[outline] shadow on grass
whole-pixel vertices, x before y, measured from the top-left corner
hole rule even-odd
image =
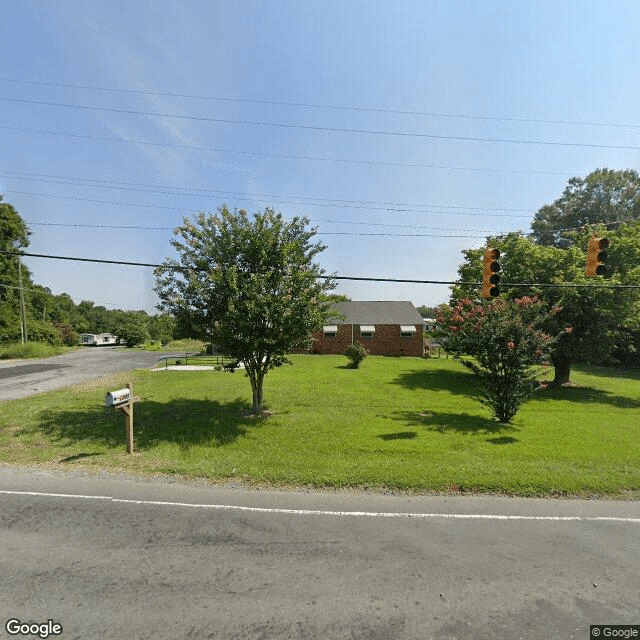
[[[174,399],[164,404],[148,400],[134,406],[134,430],[135,446],[137,450],[148,450],[165,443],[176,444],[185,449],[200,444],[219,446],[231,443],[246,433],[250,427],[257,428],[261,420],[251,416],[251,405],[240,399],[230,402],[222,403],[215,400]],[[35,426],[27,428],[30,433],[39,432],[54,441],[94,443],[116,448],[125,444],[125,416],[121,411],[99,407],[87,410],[64,410],[48,409],[40,412]],[[81,453],[64,460],[69,462],[74,459],[97,454]]]
[[[418,413],[407,411],[396,414],[395,419],[409,425],[418,426],[430,431],[434,431],[442,434],[450,432],[456,432],[462,434],[475,434],[488,435],[513,432],[519,431],[510,424],[500,423],[492,419],[461,413],[432,412],[426,411]],[[489,441],[500,440],[504,442],[494,442],[498,444],[504,444],[517,441],[516,438],[504,436]]]
[[[574,386],[570,385],[564,386],[549,385],[546,389],[540,389],[535,392],[531,399],[545,401],[566,400],[577,403],[609,405],[618,408],[640,408],[640,400],[636,400],[627,396],[613,394],[605,390],[590,387]]]
[[[94,452],[94,453],[83,452],[78,454],[73,455],[60,460],[58,461],[61,463],[73,462],[84,458],[96,456],[101,455],[101,453]]]
[[[605,366],[586,365],[580,364],[574,364],[572,367],[572,372],[574,371],[591,375],[610,378],[623,378],[640,382],[640,369],[638,368],[627,367]]]
[[[416,370],[403,373],[391,383],[411,389],[433,390],[440,389],[448,391],[453,394],[476,397],[479,389],[475,376],[465,370],[456,371],[444,370]],[[544,400],[567,400],[578,403],[599,404],[610,405],[619,408],[640,408],[640,401],[624,395],[617,395],[604,390],[591,387],[571,386],[559,386],[550,385],[545,389],[541,389],[535,392],[531,399]],[[597,368],[602,371],[599,375],[605,376],[608,369],[601,367],[580,367],[576,370],[587,373],[594,373]],[[611,377],[628,378],[627,374],[621,373],[618,377],[614,373]]]
[[[406,431],[402,432],[389,434],[380,434],[375,436],[385,441],[389,441],[401,439],[413,439],[417,437],[417,432],[413,431]]]
[[[396,384],[412,390],[417,389],[443,389],[455,394],[464,395],[468,395],[472,394],[476,391],[477,387],[475,379],[472,374],[461,368],[461,371],[441,370],[418,370],[402,372],[391,384]]]
[[[498,445],[510,444],[518,441],[517,439],[509,436],[502,436],[500,437],[492,438],[488,438],[487,441],[493,444]]]

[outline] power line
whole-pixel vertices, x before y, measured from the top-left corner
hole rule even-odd
[[[421,280],[406,279],[328,275],[318,275],[317,277],[323,279],[380,282],[424,284],[434,284],[482,287],[482,282]],[[73,261],[94,263],[159,268],[167,265],[101,259],[39,254],[24,252],[12,252],[0,250],[1,254]],[[526,287],[549,288],[580,288],[635,289],[640,289],[640,285],[617,285],[609,284],[603,285],[560,283],[549,284],[543,283],[501,283],[500,287]],[[177,271],[192,271],[187,267],[182,267],[175,264],[167,267]]]
[[[108,92],[155,96],[170,97],[238,103],[267,104],[282,106],[363,112],[383,113],[448,118],[533,123],[626,128],[640,128],[640,125],[636,124],[567,120],[510,117],[506,116],[484,116],[469,114],[460,114],[397,109],[378,107],[371,107],[293,102],[261,99],[237,98],[218,96],[207,96],[177,93],[107,87],[7,78],[0,78],[2,82],[94,90]]]
[[[413,225],[382,223],[342,220],[326,220],[310,219],[312,224],[350,224],[354,225],[451,231],[471,231],[480,235],[447,235],[425,234],[384,234],[333,232],[318,231],[325,235],[380,235],[404,237],[461,237],[478,238],[488,236],[499,236],[517,232],[524,233],[523,230],[496,231],[490,230],[434,227],[423,225]],[[54,194],[47,194],[21,191],[17,190],[9,190],[10,193],[72,200],[111,205],[164,209],[182,211],[195,211],[195,209],[185,209],[174,206],[100,200]],[[172,231],[175,227],[161,226],[92,224],[80,223],[60,223],[36,221],[27,221],[28,224],[40,226],[57,226],[87,228],[121,229],[140,230],[167,230]],[[448,215],[480,215],[487,218],[487,214],[464,212],[442,211],[410,211],[397,209],[390,211],[403,212],[408,214],[431,213],[436,213]],[[636,221],[640,218],[623,218],[615,221],[603,223],[592,223],[607,226]],[[557,233],[577,230],[584,226],[553,229],[543,229],[547,233]],[[530,217],[516,215],[492,214],[492,216],[511,217]],[[279,204],[305,204],[303,203],[285,203]],[[239,198],[241,199],[252,200],[251,198]],[[292,220],[285,217],[284,220]]]
[[[381,235],[417,237],[460,237],[479,238],[488,235],[503,235],[487,230],[481,230],[405,225],[360,222],[342,221],[333,220],[329,221],[323,220],[311,220],[311,223],[345,224],[408,228],[419,229],[426,229],[446,231],[475,231],[483,235],[448,236],[427,234],[378,234],[350,233],[347,235]],[[27,225],[40,226],[69,227],[108,229],[135,230],[152,230],[173,231],[174,227],[164,226],[118,225],[77,223],[60,223],[33,221],[26,221]],[[330,235],[337,235],[337,233],[318,231],[319,234]],[[283,218],[286,220],[291,220],[291,218]]]
[[[513,233],[525,233],[521,230],[502,231],[498,232],[487,230],[448,228],[423,226],[360,222],[356,221],[322,220],[310,220],[311,223],[344,224],[423,229],[450,231],[473,231],[483,235],[462,235],[406,234],[409,237],[467,237],[471,238],[498,237]],[[26,224],[34,226],[51,226],[56,227],[110,229],[131,230],[152,230],[173,231],[175,227],[164,226],[118,225],[75,223],[57,223],[26,220]],[[627,222],[638,222],[640,218],[625,218],[613,222],[603,223],[593,223],[606,227]],[[577,231],[585,227],[583,226],[558,229],[546,229],[545,232],[554,232]],[[352,233],[350,235],[376,235],[405,236],[405,234],[372,234]],[[319,231],[318,234],[331,235],[338,235],[333,233]],[[292,218],[283,218],[288,221]]]
[[[10,189],[8,193],[46,197],[103,204],[149,208],[167,209],[176,211],[194,211],[194,208],[184,208],[176,206],[145,204],[126,202],[110,201],[84,198],[76,196],[67,196],[56,194],[49,194],[32,192]],[[400,212],[408,215],[431,214],[458,215],[490,217],[503,217],[512,218],[517,217],[528,218],[531,217],[527,215],[507,214],[492,214],[461,211],[441,211],[433,210],[431,211],[419,210],[394,209],[381,207],[351,207],[344,205],[333,205],[337,208],[357,208],[395,213]],[[254,198],[246,197],[238,197],[237,200],[243,200],[260,202],[270,204],[309,206],[309,203],[267,201],[261,201]]]
[[[398,207],[420,207],[444,209],[459,209],[485,211],[505,211],[534,213],[529,209],[525,209],[498,207],[484,207],[444,204],[418,203],[404,203],[364,200],[350,200],[312,196],[253,193],[241,193],[200,187],[168,185],[159,185],[144,183],[134,183],[109,180],[98,178],[87,178],[76,176],[63,176],[11,170],[0,170],[0,174],[18,174],[7,176],[15,179],[38,182],[50,182],[56,184],[71,184],[77,186],[108,188],[139,192],[160,193],[165,195],[196,196],[207,194],[293,199],[314,201],[324,203],[322,206],[333,206],[362,205],[370,209],[369,205],[382,205]],[[289,202],[289,204],[303,204],[309,206],[321,206],[312,202]],[[202,193],[183,193],[186,191],[194,191]],[[106,184],[85,184],[94,182]],[[35,178],[24,176],[37,176]],[[149,189],[138,187],[151,187]],[[401,211],[400,208],[393,211]]]
[[[485,172],[535,174],[544,175],[573,176],[582,172],[579,171],[567,172],[559,172],[539,170],[531,170],[492,168],[464,167],[418,163],[408,163],[389,161],[348,159],[349,158],[333,158],[318,156],[311,156],[291,154],[278,154],[263,152],[237,150],[189,145],[154,142],[121,138],[113,138],[102,136],[94,136],[64,132],[11,127],[0,125],[0,129],[19,132],[103,141],[169,148],[222,153],[281,159],[290,159],[357,164],[373,166],[385,166],[463,171],[478,171]]]
[[[35,285],[42,288],[29,287],[10,285],[0,282],[0,287],[38,293],[42,294],[49,295],[55,298],[66,294],[56,294],[41,285]],[[105,305],[110,305],[117,308],[114,310],[125,309],[131,309],[136,310],[140,308],[129,305],[119,305],[118,303],[96,300],[91,300],[94,304]]]
[[[115,113],[190,120],[223,124],[258,126],[298,129],[339,133],[347,133],[421,138],[437,140],[452,140],[468,142],[481,142],[534,145],[587,148],[599,148],[629,150],[640,150],[640,146],[619,145],[533,140],[446,135],[416,132],[364,129],[357,129],[341,127],[331,127],[315,125],[306,125],[294,123],[281,123],[261,121],[241,120],[228,119],[189,115],[164,113],[116,108],[32,100],[28,99],[0,97],[0,101],[47,106]]]
[[[502,207],[481,207],[452,204],[408,203],[399,203],[379,201],[334,199],[314,196],[295,196],[271,194],[242,193],[188,186],[164,185],[125,182],[95,178],[86,178],[78,176],[66,176],[0,169],[0,173],[14,179],[29,181],[124,190],[138,192],[160,193],[164,195],[191,196],[196,197],[202,194],[184,193],[184,191],[198,191],[204,194],[224,194],[248,200],[258,197],[289,198],[297,198],[303,200],[314,200],[318,202],[274,201],[279,204],[287,204],[349,208],[363,208],[380,211],[381,207],[365,206],[374,204],[401,207],[423,207],[449,209],[460,209],[491,212],[500,211],[523,212],[531,210]],[[344,224],[453,231],[471,231],[486,234],[502,235],[490,230],[433,227],[429,226],[365,222],[344,220],[317,220],[313,223]],[[161,230],[172,229],[168,227],[159,227],[96,225],[69,224],[65,226],[91,226],[95,227]],[[134,203],[88,200],[94,202],[127,206],[142,206],[175,209],[164,205],[141,205]],[[46,197],[57,197],[72,198],[55,194],[43,194],[11,190],[16,193]],[[608,226],[639,220],[633,217],[600,224]],[[554,233],[575,230],[579,227],[544,229]],[[414,213],[429,213],[458,214],[454,211],[418,211]],[[388,209],[383,211],[410,213],[415,211],[400,208]],[[37,225],[62,226],[55,223],[30,222]],[[459,215],[477,215],[465,211]],[[152,187],[149,189],[141,189],[137,187]],[[530,217],[514,215],[509,217]],[[96,182],[106,184],[88,184]],[[82,199],[74,195],[73,199]],[[176,189],[183,191],[169,191]]]
[[[431,234],[409,233],[405,234],[399,233],[374,233],[352,232],[333,232],[317,231],[318,235],[341,235],[362,237],[371,236],[396,237],[425,237],[448,238],[484,238],[486,234],[483,231],[482,235],[461,235],[439,234]],[[121,225],[95,225],[75,223],[32,223],[37,225],[50,226],[91,228],[131,230],[174,230],[170,227],[133,226]],[[354,223],[357,224],[367,224],[365,223]]]

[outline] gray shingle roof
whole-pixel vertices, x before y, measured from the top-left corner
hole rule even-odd
[[[413,303],[409,301],[352,301],[335,303],[334,307],[347,319],[332,319],[328,324],[388,324],[407,325],[422,324],[423,320]]]

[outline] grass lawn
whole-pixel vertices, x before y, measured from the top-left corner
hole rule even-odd
[[[69,469],[78,467],[202,477],[215,481],[234,479],[261,484],[384,488],[393,490],[498,492],[525,495],[602,495],[640,499],[640,371],[580,366],[573,373],[574,387],[542,390],[522,408],[510,426],[492,421],[488,410],[471,398],[474,377],[451,359],[433,359],[368,357],[359,370],[347,369],[345,356],[294,355],[294,366],[285,366],[268,374],[265,384],[265,408],[274,414],[266,418],[249,417],[251,395],[249,382],[242,372],[192,371],[140,371],[112,376],[67,389],[0,404],[0,462],[26,465],[43,463]],[[134,382],[134,393],[143,399],[135,408],[135,454],[126,454],[122,413],[103,409],[105,391],[123,387],[128,380]]]

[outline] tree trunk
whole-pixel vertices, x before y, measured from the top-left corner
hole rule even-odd
[[[264,372],[259,369],[256,371],[250,371],[250,377],[252,389],[252,408],[253,414],[257,415],[260,413],[262,405],[263,388]]]
[[[572,361],[569,357],[563,356],[554,356],[552,359],[555,371],[555,376],[552,384],[558,385],[565,384],[570,382],[570,372]]]
[[[260,413],[262,404],[262,383],[263,381],[261,376],[257,382],[256,388],[253,389],[253,413],[257,415]]]

